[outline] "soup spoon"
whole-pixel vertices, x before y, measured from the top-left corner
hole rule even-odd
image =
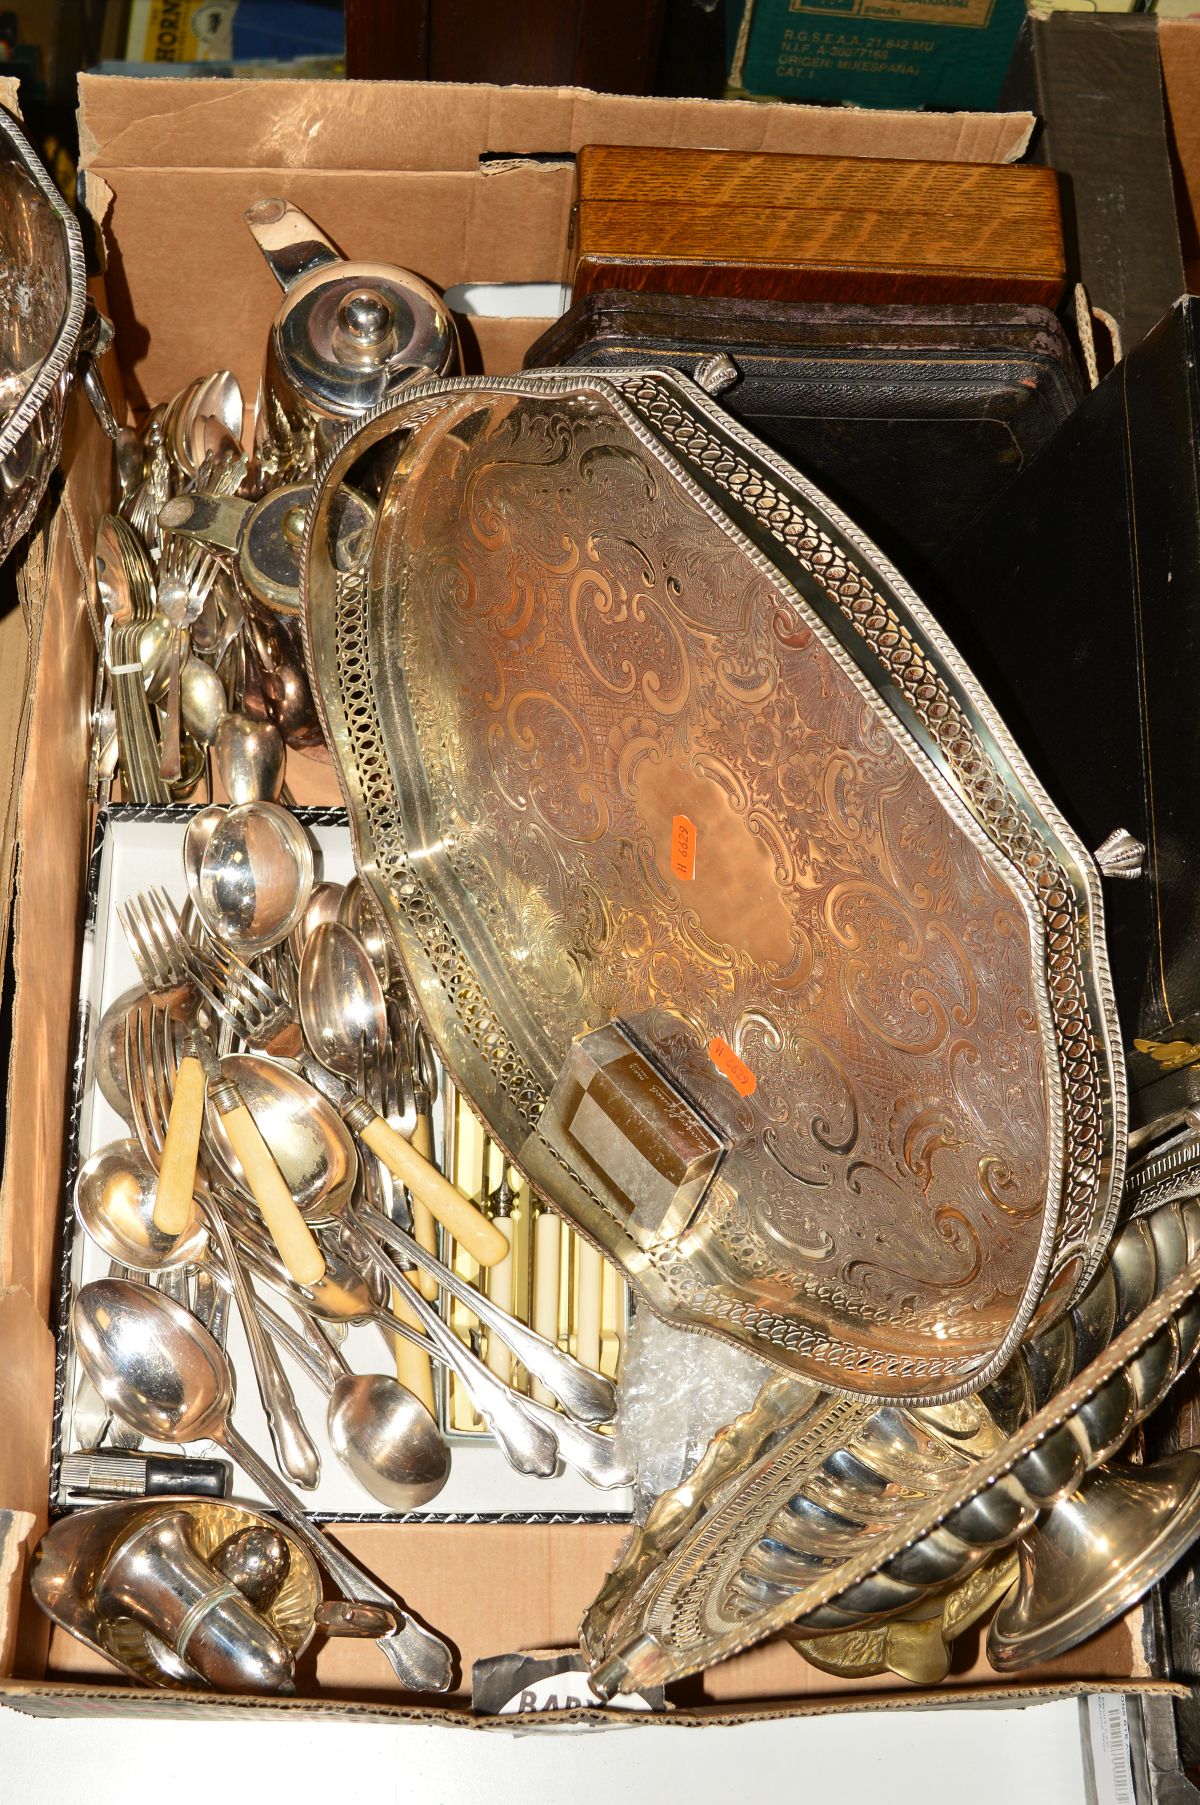
[[[326,1275],[313,1286],[296,1286],[261,1231],[246,1217],[232,1217],[249,1267],[305,1318],[318,1318],[322,1340],[334,1326],[373,1321],[390,1337],[399,1337],[419,1347],[428,1356],[453,1370],[514,1468],[538,1476],[550,1476],[560,1458],[598,1487],[607,1489],[632,1483],[633,1473],[619,1458],[614,1440],[558,1411],[519,1394],[495,1377],[443,1323],[446,1342],[426,1335],[372,1299],[364,1275],[335,1247],[326,1246]],[[530,1433],[539,1431],[553,1444],[554,1459],[531,1464],[526,1442]],[[516,1422],[496,1413],[506,1394]],[[478,1388],[480,1371],[495,1390],[482,1397]],[[296,1333],[284,1324],[280,1339],[292,1348]],[[268,1306],[261,1306],[273,1332],[277,1319]],[[513,1448],[513,1433],[523,1435],[521,1444]]]
[[[241,959],[250,959],[285,940],[302,916],[314,884],[314,857],[309,839],[290,812],[274,802],[257,800],[232,805],[209,834],[201,856],[194,900],[204,924],[212,936]]]
[[[260,1303],[261,1314],[273,1337],[290,1352],[329,1399],[327,1422],[330,1441],[339,1458],[369,1494],[393,1511],[409,1511],[419,1507],[441,1492],[450,1471],[450,1453],[429,1410],[391,1375],[354,1373],[341,1355],[319,1331],[309,1341],[268,1306]]]
[[[87,1234],[105,1253],[132,1271],[149,1274],[195,1266],[230,1284],[242,1318],[255,1375],[276,1454],[283,1471],[305,1490],[315,1488],[320,1476],[320,1458],[304,1426],[291,1386],[261,1325],[234,1241],[202,1178],[197,1177],[191,1214],[180,1235],[165,1235],[154,1219],[159,1177],[136,1140],[124,1140],[105,1145],[84,1164],[75,1183],[75,1212]],[[222,1255],[220,1268],[208,1259],[210,1231]]]

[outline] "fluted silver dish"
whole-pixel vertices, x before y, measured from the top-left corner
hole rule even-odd
[[[597,1688],[605,1694],[676,1678],[705,1667],[786,1626],[832,1632],[898,1615],[1023,1537],[1045,1512],[1075,1493],[1088,1472],[1110,1458],[1190,1363],[1200,1343],[1200,1200],[1184,1198],[1126,1225],[1097,1279],[1066,1319],[1025,1347],[982,1396],[938,1411],[876,1410],[781,1379],[770,1380],[751,1411],[721,1432],[686,1485],[661,1499],[592,1607],[582,1628]]]

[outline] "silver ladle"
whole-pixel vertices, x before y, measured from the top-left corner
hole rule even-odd
[[[142,1285],[107,1278],[81,1287],[72,1308],[72,1325],[79,1356],[101,1396],[113,1411],[151,1438],[176,1443],[210,1439],[225,1450],[312,1552],[350,1602],[384,1606],[391,1626],[375,1639],[403,1686],[414,1691],[445,1691],[451,1682],[452,1654],[445,1641],[415,1621],[375,1579],[312,1525],[292,1492],[241,1437],[230,1420],[234,1397],[234,1374],[222,1350],[199,1322],[180,1306]]]

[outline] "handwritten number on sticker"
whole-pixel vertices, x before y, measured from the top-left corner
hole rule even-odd
[[[691,881],[695,875],[697,831],[691,820],[684,815],[677,815],[673,818],[671,842],[671,871],[679,881]]]
[[[749,1097],[757,1088],[757,1079],[754,1073],[722,1037],[714,1037],[708,1044],[709,1055],[717,1069],[731,1084],[741,1097]]]

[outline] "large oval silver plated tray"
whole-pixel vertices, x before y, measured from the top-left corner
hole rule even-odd
[[[10,114],[0,108],[0,494],[0,560],[30,525],[59,456],[67,393],[79,350],[85,321],[86,278],[82,240],[78,224]]]
[[[1123,1079],[1102,943],[1098,875],[949,644],[880,553],[829,503],[684,378],[643,370],[605,377],[577,371],[430,383],[370,418],[335,449],[320,482],[306,553],[305,623],[313,683],[350,810],[360,867],[384,909],[447,1067],[536,1186],[619,1263],[652,1306],[670,1319],[732,1338],[816,1382],[880,1398],[948,1400],[984,1383],[1032,1322],[1062,1311],[1094,1272],[1116,1213],[1123,1139]],[[699,1204],[670,1228],[620,1204],[617,1177],[569,1160],[539,1124],[576,1037],[616,1020],[727,1149]],[[357,459],[394,434],[400,447],[362,567],[338,574],[328,553],[330,499]]]

